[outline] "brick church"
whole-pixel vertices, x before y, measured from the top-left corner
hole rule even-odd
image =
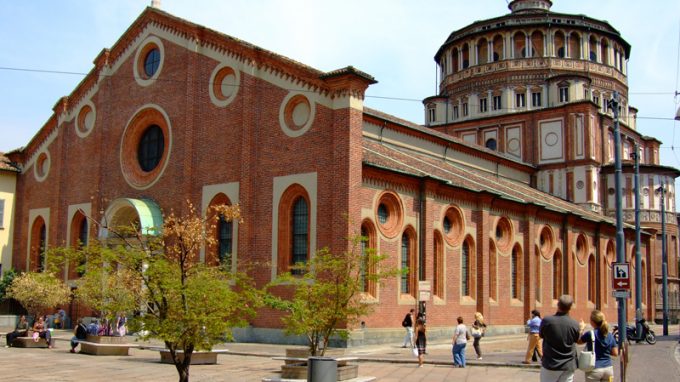
[[[4,154],[17,170],[13,213],[12,266],[19,270],[41,270],[46,247],[86,242],[107,235],[85,217],[112,224],[136,223],[142,228],[160,225],[164,211],[181,211],[187,199],[205,211],[213,204],[240,204],[244,222],[221,222],[215,233],[219,246],[201,250],[202,261],[227,261],[235,271],[245,259],[272,265],[253,274],[261,285],[326,245],[337,252],[347,248],[346,236],[360,231],[392,266],[408,267],[408,272],[379,285],[366,284],[363,299],[377,308],[365,321],[365,329],[354,332],[354,342],[376,342],[401,335],[401,317],[422,298],[426,303],[428,327],[446,333],[461,314],[468,322],[478,310],[495,328],[521,328],[533,308],[551,314],[561,293],[575,296],[574,316],[585,318],[594,307],[615,318],[616,300],[612,297],[611,274],[615,255],[613,114],[606,102],[616,90],[621,96],[622,155],[624,162],[625,254],[634,265],[632,152],[641,157],[642,261],[641,272],[644,316],[659,317],[662,242],[658,188],[665,185],[670,293],[678,296],[678,228],[675,213],[674,181],[679,171],[659,164],[659,141],[636,132],[634,107],[628,105],[627,64],[631,47],[609,23],[585,17],[551,12],[551,0],[513,0],[508,15],[476,22],[451,34],[434,56],[440,72],[439,93],[424,100],[425,126],[364,107],[364,91],[377,80],[352,66],[325,73],[241,40],[192,23],[152,7],[146,9],[111,48],[100,51],[89,74],[70,94],[57,101],[50,119],[24,148]],[[280,338],[280,316],[259,315],[241,339]],[[78,274],[66,269],[62,277],[72,284]],[[634,299],[628,299],[629,317],[634,317]]]

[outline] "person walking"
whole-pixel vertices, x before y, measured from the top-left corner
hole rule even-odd
[[[457,319],[458,324],[455,329],[454,334],[452,340],[452,351],[453,357],[454,367],[459,367],[464,368],[466,364],[465,355],[465,350],[467,343],[467,329],[463,322],[463,317],[459,316]]]
[[[471,329],[473,340],[473,346],[477,356],[477,360],[482,360],[482,352],[480,347],[480,343],[481,339],[484,335],[486,328],[486,324],[485,324],[483,315],[479,312],[475,312],[475,320],[472,326],[472,331]]]
[[[575,370],[577,366],[576,361],[576,351],[574,346],[579,339],[581,333],[586,325],[582,321],[580,324],[569,316],[569,312],[573,304],[573,298],[569,295],[563,295],[559,297],[557,305],[558,310],[555,315],[549,316],[542,320],[539,330],[539,335],[543,340],[543,355],[541,363],[540,382],[572,382]]]
[[[594,330],[585,332],[577,342],[579,344],[588,344],[585,346],[594,351],[596,360],[594,369],[585,373],[586,381],[613,381],[614,373],[611,356],[618,357],[618,346],[614,337],[609,331],[609,326],[604,314],[598,310],[592,310],[590,317],[590,322]]]
[[[411,347],[413,346],[413,336],[414,332],[413,331],[414,315],[415,309],[409,309],[411,310],[407,313],[402,322],[402,327],[404,327],[406,331],[402,348]]]
[[[417,349],[418,353],[418,361],[419,367],[422,367],[424,362],[424,356],[426,353],[426,329],[424,320],[422,318],[418,318],[416,322],[415,332],[416,334],[416,338],[415,345]]]
[[[526,324],[529,328],[528,341],[528,348],[525,357],[524,364],[531,364],[532,357],[537,350],[538,356],[542,358],[543,357],[542,344],[542,340],[539,335],[539,331],[540,327],[542,321],[540,312],[537,310],[531,310],[532,318],[528,320]]]

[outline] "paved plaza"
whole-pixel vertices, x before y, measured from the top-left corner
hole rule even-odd
[[[390,382],[394,381],[425,382],[454,381],[539,381],[539,368],[535,365],[521,365],[526,340],[523,335],[484,338],[482,343],[485,353],[482,361],[474,360],[474,351],[470,345],[467,350],[468,367],[461,369],[451,367],[451,347],[449,341],[439,341],[428,345],[427,365],[419,369],[409,349],[400,348],[396,345],[381,345],[360,347],[348,349],[347,354],[360,358],[360,375],[377,377],[377,381]],[[68,339],[70,335],[67,331],[56,331],[56,347],[50,350],[44,349],[0,348],[0,381],[171,381],[178,379],[174,365],[160,364],[158,352],[132,348],[130,356],[93,356],[69,353]],[[271,357],[284,355],[286,346],[278,345],[235,343],[222,346],[230,350],[228,354],[218,355],[218,365],[191,366],[190,381],[229,381],[240,382],[260,381],[265,377],[277,376],[282,362]],[[676,326],[669,337],[659,337],[659,342],[655,345],[640,344],[631,346],[632,359],[629,368],[629,381],[680,381],[680,350]],[[584,374],[577,371],[575,381],[584,381]],[[617,360],[616,381],[620,380]]]

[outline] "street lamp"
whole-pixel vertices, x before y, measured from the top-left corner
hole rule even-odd
[[[660,195],[661,213],[662,237],[662,286],[663,316],[663,336],[668,336],[668,268],[667,270],[668,262],[666,244],[666,233],[665,210],[665,196],[666,190],[663,184],[655,190],[656,194]]]

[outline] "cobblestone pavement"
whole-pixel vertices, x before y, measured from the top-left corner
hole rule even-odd
[[[467,348],[468,368],[454,369],[451,365],[451,345],[445,341],[431,343],[428,347],[427,364],[422,368],[418,368],[409,350],[392,345],[368,346],[348,349],[346,354],[360,357],[360,376],[375,376],[378,381],[436,382],[453,380],[458,381],[537,381],[539,377],[538,365],[521,365],[526,340],[523,336],[486,337],[481,341],[484,352],[483,360],[477,361],[471,346]],[[55,349],[36,349],[0,348],[0,381],[112,381],[172,381],[177,379],[177,373],[173,365],[160,364],[158,352],[132,348],[128,357],[110,356],[102,357],[68,353],[70,333],[57,331],[55,336],[58,340]],[[277,376],[282,361],[272,360],[272,356],[282,356],[286,346],[276,345],[236,343],[224,345],[230,353],[218,356],[218,365],[191,366],[191,381],[229,381],[240,382],[260,381],[265,377]],[[669,337],[660,337],[657,345],[635,344],[631,346],[631,362],[628,369],[628,381],[680,381],[680,352],[676,326]],[[584,374],[577,371],[575,381],[584,382]],[[620,381],[618,360],[616,361],[616,380]]]

